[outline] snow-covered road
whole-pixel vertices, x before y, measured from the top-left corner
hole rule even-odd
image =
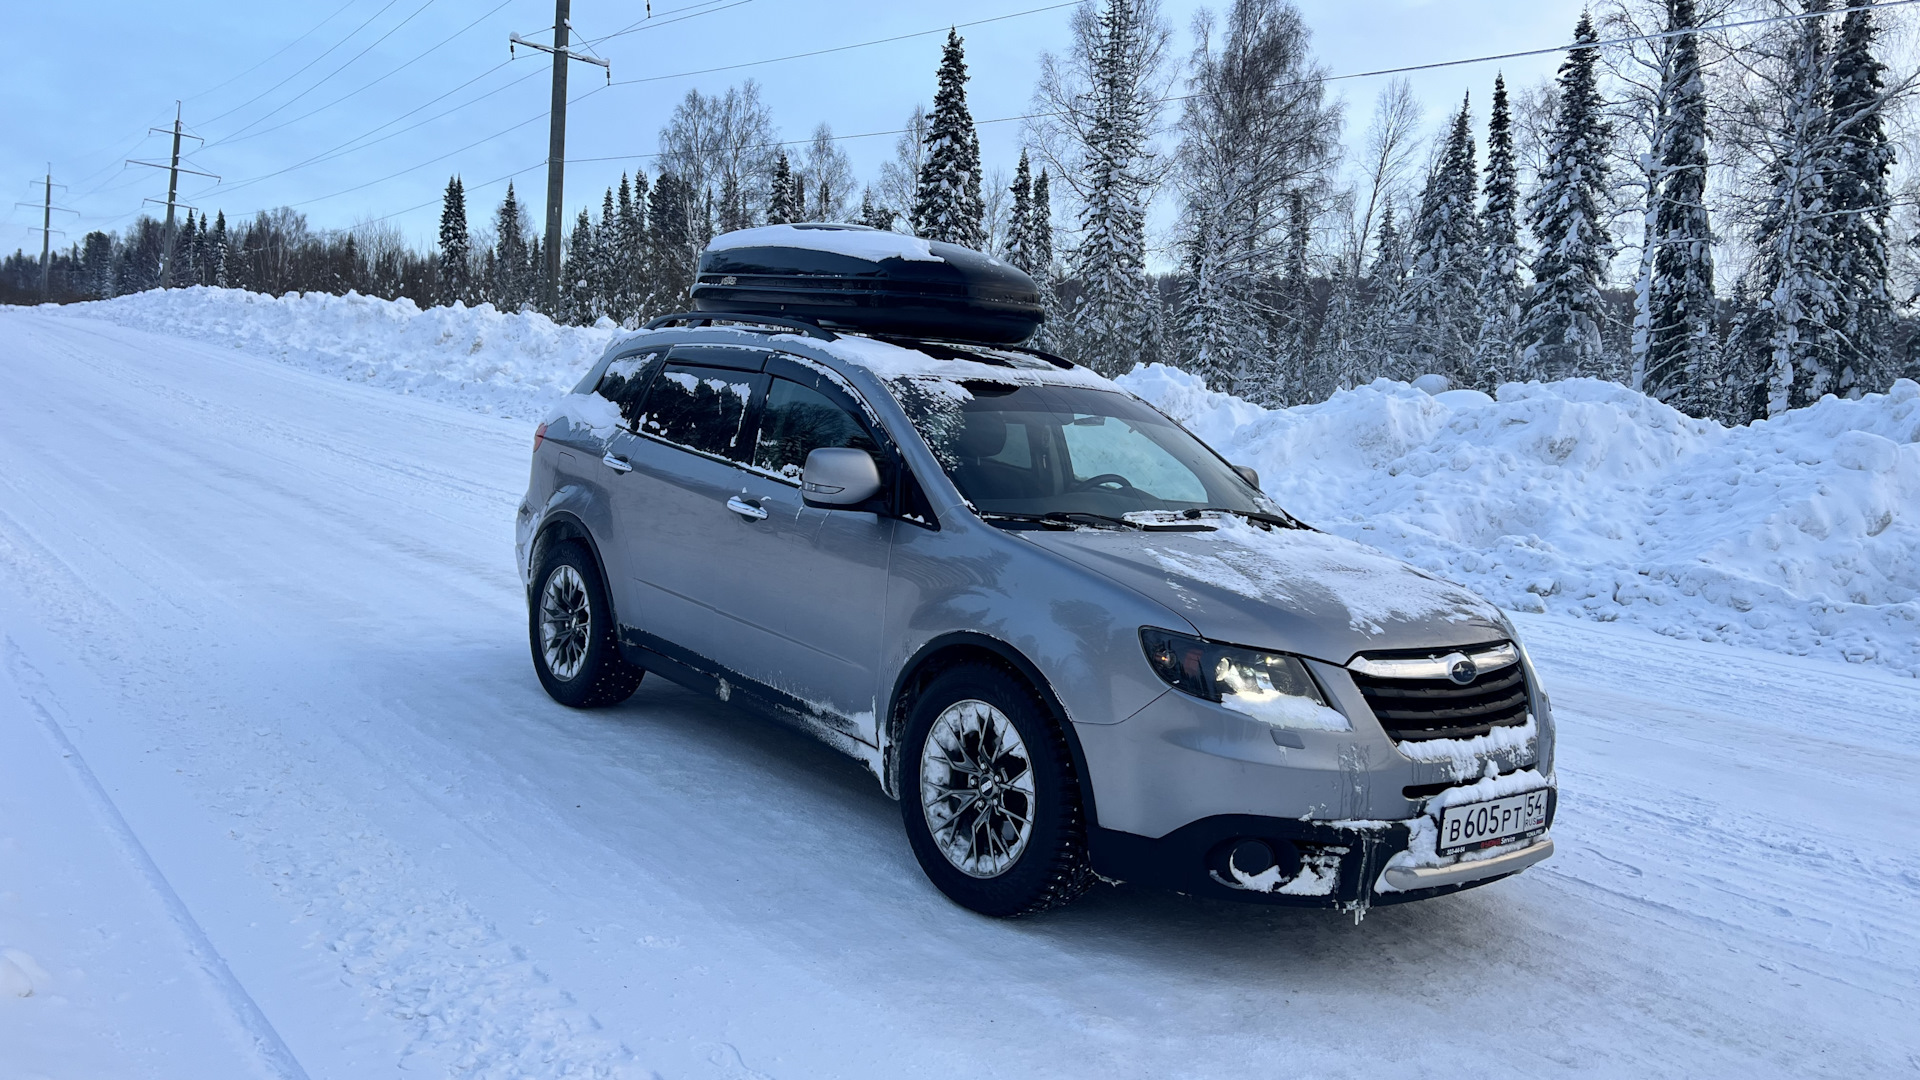
[[[1920,706],[1914,680],[1855,666],[1669,639],[1626,628],[1538,616],[1522,622],[1561,719],[1559,855],[1519,878],[1452,898],[1374,911],[1364,922],[1110,888],[1047,918],[994,923],[952,907],[917,872],[891,804],[858,767],[795,734],[651,679],[625,707],[579,714],[550,703],[531,674],[511,553],[511,519],[525,476],[530,427],[344,382],[222,348],[42,312],[0,311],[0,1077],[593,1077],[1477,1075],[1874,1076],[1920,1072]]]

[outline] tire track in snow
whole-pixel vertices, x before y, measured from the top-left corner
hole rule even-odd
[[[264,1013],[229,968],[224,958],[169,882],[52,712],[41,701],[46,692],[44,681],[11,635],[4,638],[8,674],[20,699],[58,750],[101,818],[116,847],[154,891],[167,914],[181,934],[203,977],[231,1010],[234,1022],[267,1071],[286,1080],[308,1080],[308,1075]]]

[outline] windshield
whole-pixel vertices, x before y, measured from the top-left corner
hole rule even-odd
[[[1206,508],[1272,514],[1278,509],[1202,443],[1144,403],[1120,393],[1077,387],[916,378],[894,380],[895,394],[963,495],[981,514],[1088,514],[1116,518],[1142,511],[1173,511]]]

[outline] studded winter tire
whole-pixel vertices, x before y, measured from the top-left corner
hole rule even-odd
[[[591,553],[577,540],[550,544],[535,571],[529,607],[529,635],[534,666],[544,688],[554,700],[576,709],[614,705],[632,696],[644,672],[627,662],[619,651],[605,587]]]

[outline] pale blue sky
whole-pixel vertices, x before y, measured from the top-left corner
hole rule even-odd
[[[142,130],[171,122],[174,98],[185,98],[185,122],[209,141],[190,161],[224,182],[183,178],[183,199],[233,216],[293,203],[318,227],[335,227],[435,200],[450,173],[464,175],[474,203],[491,208],[505,184],[472,190],[495,177],[545,161],[545,117],[468,149],[466,145],[544,111],[549,93],[546,58],[525,52],[502,68],[510,31],[543,38],[554,9],[548,1],[450,0],[313,0],[297,3],[6,0],[4,21],[17,45],[0,75],[0,175],[16,199],[31,200],[45,161],[71,190],[55,198],[81,215],[55,215],[70,240],[93,228],[122,229],[140,210],[142,196],[165,196],[164,172],[119,164],[127,155],[164,160],[167,141]],[[568,156],[615,158],[568,167],[568,217],[627,169],[649,166],[662,122],[689,86],[715,92],[750,76],[761,83],[784,138],[804,138],[823,119],[842,135],[898,128],[913,104],[930,101],[941,34],[820,57],[603,89],[570,110]],[[679,73],[942,27],[1037,8],[1047,0],[977,0],[972,3],[752,0],[672,25],[670,12],[695,0],[655,0],[655,26],[604,43],[615,80]],[[1575,0],[1299,0],[1320,58],[1334,74],[1550,46],[1566,41],[1582,6]],[[972,112],[980,121],[1028,112],[1038,55],[1065,45],[1069,9],[1061,8],[966,29]],[[1552,74],[1557,56],[1422,72],[1413,79],[1434,123],[1471,88],[1479,122],[1496,67],[1517,87]],[[366,132],[479,75],[470,87],[388,129],[387,133],[497,88],[485,101],[358,152],[248,184]],[[574,0],[576,37],[606,34],[641,20],[645,8],[627,0]],[[1022,133],[1018,122],[981,125],[985,165],[1011,169]],[[1383,79],[1335,82],[1333,90],[1349,102],[1349,137],[1357,139]],[[0,220],[0,249],[37,248],[38,211],[11,207]],[[891,135],[844,142],[862,182],[872,182],[895,142]],[[1225,0],[1164,0],[1183,58],[1193,12]],[[395,218],[417,244],[430,240],[438,210],[430,205]],[[515,188],[535,204],[544,199],[544,166],[518,175]],[[574,94],[605,84],[599,68],[574,65]],[[380,84],[310,116],[304,115],[390,72]],[[477,24],[416,63],[400,66],[478,18]],[[331,15],[331,20],[266,64],[246,71]],[[338,193],[451,153],[446,159],[344,194]],[[348,60],[340,73],[294,99]]]

